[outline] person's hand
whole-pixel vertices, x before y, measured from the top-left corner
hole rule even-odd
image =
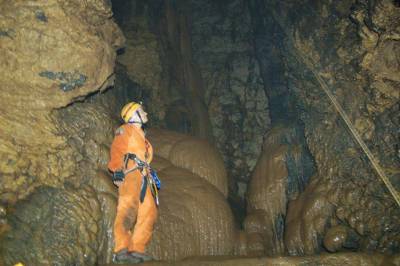
[[[112,180],[114,184],[118,187],[123,183],[125,176],[124,172],[121,170],[117,170],[119,171],[115,171],[112,176]]]
[[[123,181],[115,181],[113,182],[115,186],[116,185],[119,189],[120,185],[122,185]]]

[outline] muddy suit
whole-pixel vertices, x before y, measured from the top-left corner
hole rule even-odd
[[[147,174],[146,170],[136,170],[126,175],[124,181],[118,188],[118,201],[117,212],[114,224],[114,231],[115,245],[114,252],[118,252],[125,248],[130,252],[137,252],[144,253],[146,246],[151,239],[153,228],[157,215],[157,208],[151,192],[148,186],[143,202],[140,202],[140,194],[143,178],[142,174]],[[140,160],[150,163],[153,156],[153,150],[151,145],[145,137],[144,132],[139,128],[131,124],[123,124],[116,132],[111,148],[111,159],[107,167],[113,172],[124,169],[124,156],[129,153],[135,154]],[[127,170],[136,166],[134,160],[128,160]]]

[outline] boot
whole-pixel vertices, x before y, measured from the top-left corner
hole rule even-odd
[[[151,256],[144,253],[134,252],[130,252],[130,256],[140,259],[144,262],[154,260]]]
[[[128,263],[133,264],[144,262],[142,261],[145,261],[138,257],[132,256],[130,252],[129,253],[127,249],[122,249],[122,250],[114,254],[113,259],[113,263],[120,264],[124,264]]]

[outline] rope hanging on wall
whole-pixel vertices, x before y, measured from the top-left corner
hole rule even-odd
[[[349,118],[339,103],[336,98],[331,92],[327,86],[325,82],[320,76],[312,67],[308,59],[304,58],[300,53],[301,59],[302,57],[303,62],[310,70],[313,74],[323,90],[330,100],[346,124],[348,128],[357,142],[361,147],[364,152],[367,156],[376,171],[397,203],[400,208],[400,199],[399,194],[394,187],[382,169],[370,150],[365,143],[361,138],[357,131],[352,124]]]
[[[282,22],[279,17],[274,12],[273,16],[275,21],[277,21],[283,31],[289,40],[293,49],[293,54],[298,61],[298,62],[303,64],[311,71],[318,82],[320,86],[324,92],[328,97],[334,107],[344,121],[351,133],[354,138],[361,147],[379,176],[395,200],[398,206],[400,207],[400,198],[399,194],[394,187],[382,169],[370,150],[360,136],[342,107],[335,97],[331,92],[325,82],[313,67],[312,63],[306,58],[302,54],[295,46],[290,34],[284,30],[285,28]]]

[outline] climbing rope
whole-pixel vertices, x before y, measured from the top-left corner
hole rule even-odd
[[[370,150],[360,136],[352,124],[349,118],[339,103],[336,98],[331,92],[327,86],[325,82],[320,76],[312,67],[309,60],[304,57],[300,54],[297,54],[302,58],[304,63],[310,70],[313,74],[323,90],[330,100],[334,106],[337,111],[345,122],[348,128],[351,132],[353,136],[361,147],[367,156],[376,171],[397,203],[400,208],[400,199],[399,194],[394,187],[380,166]]]
[[[394,187],[380,166],[370,150],[360,136],[342,107],[339,103],[336,98],[331,92],[325,82],[313,67],[312,63],[296,48],[292,39],[291,35],[286,32],[283,24],[279,17],[274,12],[273,16],[280,26],[283,31],[284,29],[285,35],[288,37],[294,52],[293,54],[299,63],[303,63],[313,74],[322,89],[328,97],[331,102],[344,121],[350,131],[357,142],[361,147],[364,152],[367,156],[377,173],[380,178],[386,186],[389,191],[395,200],[398,206],[400,207],[400,198],[399,194]]]

